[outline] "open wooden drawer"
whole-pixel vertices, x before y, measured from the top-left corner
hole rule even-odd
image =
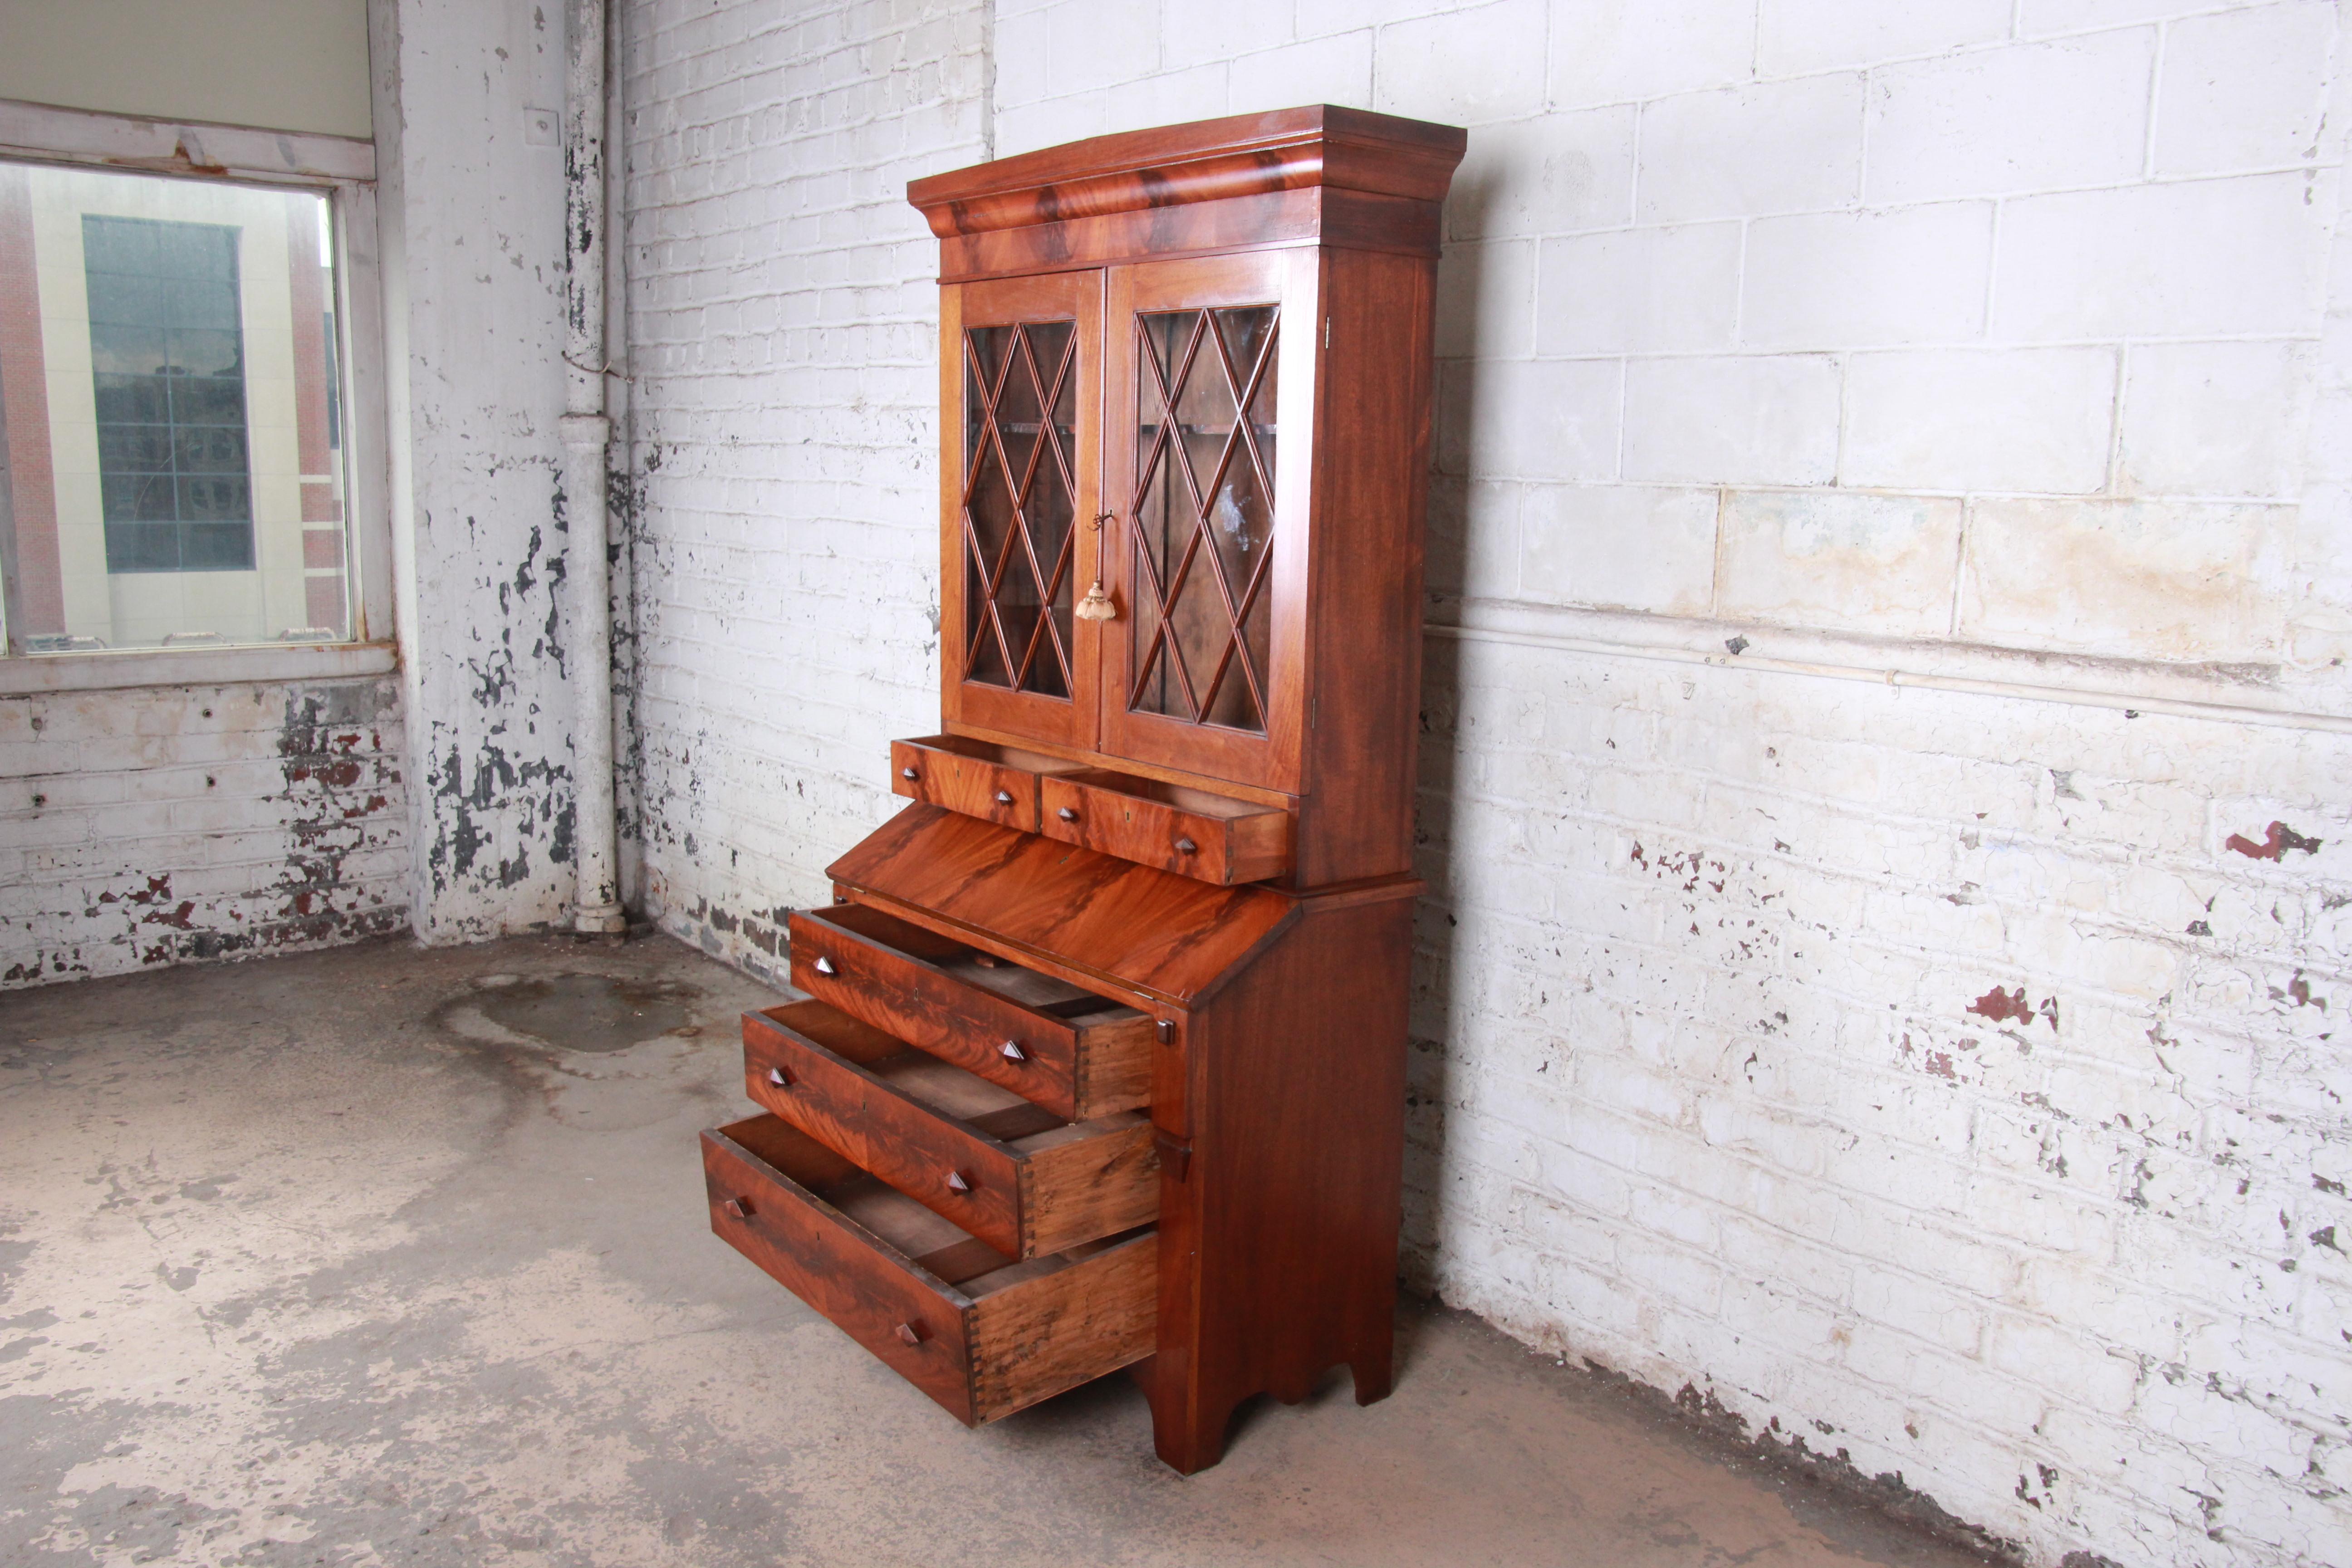
[[[1076,769],[1078,764],[989,742],[945,734],[891,742],[892,793],[1028,832],[1039,830],[1040,776]]]
[[[1020,1258],[1049,1254],[1155,1221],[1159,1212],[1159,1167],[1149,1118],[1131,1110],[1077,1124],[814,1000],[742,1016],[747,1092],[754,1100],[1000,1251]]]
[[[1080,770],[1041,779],[1042,832],[1048,837],[1222,886],[1255,882],[1286,875],[1293,863],[1293,816],[1287,810],[1235,799],[1189,787],[1104,770]]]
[[[1151,1354],[1156,1331],[1157,1236],[1151,1229],[1070,1248],[1058,1255],[1016,1262],[855,1166],[774,1116],[765,1114],[702,1134],[710,1221],[714,1232],[969,1426],[991,1421]]]
[[[961,736],[942,734],[892,742],[893,793],[966,815],[1221,885],[1245,884],[1286,876],[1294,865],[1295,818],[1289,809]]]
[[[794,911],[790,921],[793,984],[844,1013],[1013,1091],[1072,1122],[1143,1107],[1150,1100],[1150,1051],[1156,1027],[1150,1016],[1044,974],[1003,961],[867,906],[844,904]]]

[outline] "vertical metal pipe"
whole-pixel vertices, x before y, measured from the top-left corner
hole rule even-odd
[[[605,411],[605,300],[604,297],[606,0],[568,0],[565,155],[567,279],[565,300],[566,413],[562,420],[562,482],[568,532],[567,580],[572,596],[574,844],[578,880],[572,923],[580,932],[619,932],[627,927],[619,895],[614,757],[608,546],[607,449],[612,428]]]

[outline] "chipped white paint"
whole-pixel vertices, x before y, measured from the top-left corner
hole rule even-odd
[[[936,720],[937,550],[929,517],[936,500],[935,244],[902,195],[907,180],[983,156],[982,9],[949,0],[811,5],[782,20],[757,6],[681,4],[629,5],[623,11],[635,483],[642,488],[632,552],[638,666],[633,701],[646,903],[669,929],[759,973],[774,973],[785,909],[827,898],[822,868],[892,811],[882,766],[890,736],[923,732]]]
[[[339,682],[267,683],[62,693],[0,698],[0,989],[116,973],[182,962],[288,952],[399,931],[408,924],[407,791],[402,773],[396,683],[383,678]]]
[[[606,414],[606,199],[607,0],[572,0],[566,8],[565,137],[565,414],[561,423],[569,614],[573,628],[572,769],[577,804],[572,923],[581,932],[611,933],[627,929],[620,897],[615,804],[607,457],[613,426]]]
[[[573,891],[572,634],[562,613],[565,553],[557,515],[564,403],[564,195],[561,149],[532,139],[533,107],[561,101],[564,60],[562,7],[518,1],[399,0],[377,7],[374,54],[394,454],[392,510],[403,585],[400,612],[413,804],[414,930],[425,942],[466,941],[559,921]]]
[[[2225,1568],[2352,1559],[2349,1159],[2329,1034],[2352,999],[2352,293],[2327,291],[2351,100],[2333,5],[1693,0],[1651,5],[1010,0],[982,6],[829,4],[777,26],[756,6],[628,5],[633,302],[647,508],[638,540],[649,882],[670,927],[764,966],[775,905],[824,897],[823,864],[887,808],[879,742],[933,711],[930,250],[898,187],[908,176],[1102,132],[1323,99],[1473,125],[1448,217],[1432,580],[1465,635],[1431,643],[1422,826],[1427,841],[1409,1248],[1416,1276],[1530,1339],[1717,1402],[1758,1430],[1901,1482],[2043,1564],[2207,1563]]]

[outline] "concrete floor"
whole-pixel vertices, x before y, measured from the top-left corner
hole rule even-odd
[[[0,994],[0,1563],[800,1564],[1899,1564],[1953,1568],[1975,1561],[1795,1483],[1738,1465],[1673,1423],[1454,1312],[1408,1312],[1396,1394],[1360,1411],[1341,1377],[1304,1405],[1245,1410],[1223,1466],[1184,1480],[1153,1460],[1142,1399],[1112,1378],[975,1433],[961,1427],[707,1233],[695,1133],[741,1112],[735,1015],[771,994],[684,947],[657,938],[611,950],[534,940],[430,952],[400,943]]]

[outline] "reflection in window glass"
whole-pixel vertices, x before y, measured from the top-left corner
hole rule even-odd
[[[236,229],[226,226],[84,216],[84,253],[108,570],[111,572],[252,570],[253,544]]]
[[[337,332],[330,202],[320,193],[0,163],[0,566],[10,653],[346,639],[351,634],[343,453],[333,343]]]

